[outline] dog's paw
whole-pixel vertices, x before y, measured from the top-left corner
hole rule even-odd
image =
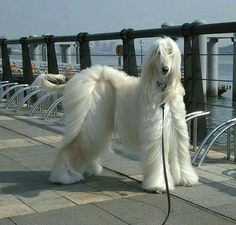
[[[76,170],[71,166],[69,161],[68,158],[64,158],[64,159],[56,164],[55,165],[51,172],[49,179],[50,182],[54,183],[67,184],[71,184],[79,182],[79,181],[83,180],[83,174]]]
[[[199,180],[198,176],[194,173],[190,174],[182,174],[181,177],[179,185],[182,186],[190,187],[191,186],[198,184],[198,180]]]
[[[82,180],[83,180],[83,176],[79,174],[72,174],[68,173],[62,174],[56,174],[52,172],[49,178],[49,181],[53,183],[64,184],[71,184],[76,183]]]
[[[94,176],[92,175],[96,176],[102,173],[103,169],[103,167],[98,163],[92,163],[91,165],[87,167],[85,171],[84,176],[88,177],[90,176]]]
[[[165,182],[163,182],[163,183],[159,185],[151,186],[148,187],[147,185],[143,184],[143,189],[148,192],[155,193],[165,193],[167,189],[166,186]],[[174,184],[170,183],[168,183],[168,185],[169,191],[173,191],[175,187]]]

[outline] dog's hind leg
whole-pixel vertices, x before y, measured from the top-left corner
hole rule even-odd
[[[91,161],[86,168],[84,174],[84,176],[89,177],[87,176],[92,176],[92,175],[96,176],[102,173],[103,167],[101,166],[100,161],[101,160],[97,159],[92,161]]]
[[[78,168],[75,168],[74,164],[71,159],[71,157],[69,157],[67,152],[71,151],[71,144],[63,147],[58,154],[57,158],[56,159],[50,175],[49,180],[53,183],[70,184],[78,182],[83,179],[83,168],[81,167],[79,171]]]

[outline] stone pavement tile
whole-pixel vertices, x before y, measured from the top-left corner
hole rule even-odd
[[[227,168],[227,169],[223,171],[223,175],[231,179],[232,180],[236,180],[236,167],[234,168]]]
[[[54,209],[62,208],[72,206],[76,205],[75,204],[65,198],[50,190],[45,190],[37,191],[39,190],[35,191],[32,191],[20,193],[16,194],[17,197],[23,202],[29,206],[33,209],[38,212],[46,211]]]
[[[106,153],[102,158],[102,163],[104,166],[119,172],[128,175],[134,175],[141,174],[141,166],[139,161],[133,156],[136,159],[131,159],[131,155],[129,155],[125,153],[122,156],[118,151],[117,150],[115,154],[111,152],[112,153]],[[119,153],[119,155],[117,154]]]
[[[61,140],[62,136],[63,135],[48,135],[50,136],[46,136],[46,138],[55,142],[59,142]]]
[[[0,225],[15,225],[15,223],[13,223],[10,219],[6,218],[2,219],[0,219]]]
[[[22,215],[31,213],[35,212],[32,209],[22,202],[17,198],[13,195],[9,194],[5,195],[0,195],[0,218],[4,218],[17,215]]]
[[[230,179],[228,180],[222,182],[222,183],[236,189],[236,179]]]
[[[139,174],[141,175],[135,175],[129,176],[132,178],[138,181],[142,182],[143,180],[143,175]]]
[[[46,212],[34,214],[24,216],[10,217],[17,225],[124,225],[128,224],[121,219],[115,217],[91,204],[87,204],[85,205],[75,206],[62,209],[48,211]]]
[[[204,184],[193,186],[195,187],[189,187],[183,188],[185,187],[178,188],[172,193],[175,195],[181,197],[189,201],[191,201],[202,206],[207,207],[212,207],[230,203],[234,202],[236,199],[236,187],[233,187],[223,182],[214,182],[210,183]]]
[[[10,148],[4,144],[4,143],[0,141],[0,149],[3,149]]]
[[[224,164],[224,166],[220,164],[218,165],[212,164],[214,165],[210,164],[212,165],[202,166],[200,169],[200,170],[207,171],[211,172],[217,175],[228,176],[227,173],[227,171],[231,169],[232,170],[234,169],[236,172],[236,164],[233,165],[229,163],[230,164]]]
[[[2,151],[0,148],[0,173],[8,171],[19,171],[26,170],[26,168],[10,158],[2,154]],[[6,152],[5,149],[3,152]]]
[[[147,193],[142,195],[129,198],[129,199],[137,202],[141,202],[163,210],[163,211],[167,211],[167,205],[168,207],[167,200],[167,195],[165,194],[157,194]],[[199,208],[194,205],[187,202],[172,195],[171,196],[171,215],[181,215],[185,214],[196,213],[201,212],[201,208]]]
[[[236,169],[236,164],[234,162],[230,161],[226,161],[222,162],[216,166],[222,167],[228,169]]]
[[[49,136],[39,136],[35,137],[32,137],[35,139],[46,144],[51,144],[56,143],[56,141],[51,139],[47,138]]]
[[[166,225],[235,225],[236,223],[236,222],[226,219],[223,217],[210,213],[203,211],[200,213],[196,213],[181,215],[172,215],[172,213],[166,223]],[[161,225],[163,221],[154,221],[150,219],[146,221],[139,223],[134,224],[136,225]],[[150,217],[151,219],[152,215],[150,215]]]
[[[218,215],[213,214],[203,211],[200,213],[196,213],[188,214],[177,216],[171,216],[169,220],[166,224],[167,225],[235,225],[236,223],[225,218]]]
[[[13,138],[15,139],[11,139],[1,140],[1,144],[2,143],[8,147],[9,148],[14,148],[25,147],[34,146],[34,144],[30,142],[26,139],[22,138]]]
[[[13,121],[1,121],[1,125],[4,127],[8,128],[6,129],[11,129],[24,135],[31,137],[50,136],[54,135],[58,133],[62,134],[62,131],[50,127],[39,123],[37,123],[32,119],[26,118],[28,119],[22,120],[17,120],[17,119]],[[1,130],[0,133],[1,135]],[[60,127],[59,129],[61,129]]]
[[[53,148],[46,145],[40,145],[36,146],[32,146],[17,148],[13,148],[9,149],[6,151],[4,150],[0,151],[2,154],[20,164],[23,165],[29,169],[34,170],[50,170],[52,166],[54,159],[56,155],[56,149]]]
[[[196,171],[199,177],[199,183],[206,183],[204,184],[214,182],[224,181],[229,179],[230,178],[226,176],[221,174],[215,173],[213,172],[200,169],[197,169]]]
[[[49,184],[47,184],[47,178],[44,177],[42,171],[28,171],[24,170],[26,171],[10,171],[0,172],[0,193],[3,194],[16,194],[22,192],[40,190],[47,188],[48,188]]]
[[[56,186],[53,188],[51,189],[53,190],[60,195],[66,197],[64,198],[68,199],[77,204],[85,204],[94,202],[98,202],[112,200],[112,198],[101,192],[93,188],[86,184],[81,183],[77,183],[77,184],[70,185],[66,185]]]
[[[236,201],[233,203],[225,204],[220,206],[212,207],[211,210],[212,210],[219,213],[227,216],[236,220]]]
[[[129,180],[129,183],[127,179],[126,178],[126,182],[123,181],[124,179],[113,177],[98,176],[95,181],[86,183],[88,184],[88,185],[97,190],[112,198],[118,198],[129,197],[142,194],[143,192],[140,187],[141,187],[141,185],[137,187],[137,182]]]
[[[17,134],[14,132],[8,130],[4,128],[0,127],[0,141],[7,139],[15,138],[19,137],[19,134]],[[2,122],[1,120],[1,124],[2,126]]]
[[[162,210],[162,209],[152,205],[142,202],[133,200],[133,199],[124,198],[122,199],[117,199],[109,202],[93,203],[97,206],[112,215],[123,220],[129,224],[134,224],[143,222],[148,221],[156,221],[156,223],[160,221],[160,222],[164,220],[166,212]],[[145,223],[148,224],[150,223]]]
[[[7,116],[0,115],[0,121],[6,121],[13,120],[15,119]]]

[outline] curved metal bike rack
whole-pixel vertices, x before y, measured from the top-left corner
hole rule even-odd
[[[213,131],[209,133],[205,139],[203,141],[197,150],[192,160],[192,163],[193,165],[200,156],[200,159],[198,163],[197,162],[197,166],[201,166],[201,165],[204,160],[210,149],[210,148],[220,135],[224,133],[227,130],[233,126],[236,125],[236,118],[231,119],[223,123],[216,127]],[[207,148],[204,149],[203,148],[212,136],[218,131],[223,127],[224,127],[213,139],[209,144]],[[202,149],[203,151],[203,153],[201,155]]]
[[[17,114],[23,106],[26,101],[30,99],[33,95],[35,95],[40,92],[41,92],[45,91],[41,89],[36,89],[38,90],[35,90],[31,92],[24,98],[22,100],[16,110]]]
[[[191,116],[202,113],[205,111],[196,111],[186,114],[186,119]]]
[[[39,87],[34,87],[28,86],[23,88],[22,88],[14,93],[11,97],[7,102],[5,106],[5,109],[8,109],[11,104],[14,100],[16,98],[23,92],[29,90],[34,89]]]
[[[0,85],[3,84],[9,83],[9,81],[0,81]],[[1,86],[0,87],[1,87]]]
[[[64,96],[60,97],[53,102],[51,106],[50,106],[46,112],[43,117],[44,120],[47,120],[52,111],[59,105],[57,104],[59,104],[63,101],[64,97],[62,97]]]
[[[9,83],[11,82],[5,82],[7,83],[2,83],[4,84],[0,85],[0,89],[3,89],[4,87],[13,86],[11,85],[16,85],[19,83],[15,82]],[[3,91],[4,93],[4,90]]]
[[[48,93],[44,95],[39,98],[32,107],[28,113],[27,111],[27,115],[31,117],[39,105],[46,99],[53,94],[49,93]]]
[[[27,84],[16,84],[18,85],[14,85],[10,87],[4,91],[0,94],[0,102],[4,97],[5,96],[12,90],[17,89],[15,88],[25,87],[29,85]]]
[[[209,115],[210,113],[209,111],[205,112],[206,111],[195,111],[197,112],[193,112],[186,115],[186,121],[187,123],[191,121],[192,119],[193,123],[193,143],[192,141],[193,145],[193,151],[195,151],[197,147],[197,121],[199,117]],[[189,135],[192,136],[191,134]],[[190,131],[191,132],[191,128]]]
[[[65,114],[63,114],[60,118],[58,122],[56,123],[61,126],[64,124],[65,120]]]

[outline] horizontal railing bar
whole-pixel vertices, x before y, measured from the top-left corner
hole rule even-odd
[[[84,40],[90,41],[94,41],[109,40],[114,40],[121,39],[121,36],[120,32],[113,32],[109,33],[104,33],[94,34],[90,34],[84,38],[86,39]]]
[[[10,40],[6,40],[5,43],[8,44],[20,44],[20,40],[18,39],[12,39]]]
[[[169,36],[183,36],[182,31],[182,26],[170,26],[172,27],[163,28],[151,29],[139,30],[135,30],[130,33],[129,37],[134,38],[148,38],[160,36],[164,35]]]
[[[78,41],[77,38],[77,36],[75,35],[70,35],[66,36],[56,36],[52,37],[52,40],[55,42],[74,42]]]
[[[205,24],[195,25],[192,30],[192,34],[196,35],[205,34],[225,33],[232,33],[236,32],[236,22],[224,22],[226,23],[221,23]]]
[[[184,32],[188,35],[214,34],[219,33],[232,33],[236,32],[236,22],[226,22],[224,23],[202,24],[189,24],[177,26],[173,26],[162,28],[153,29],[135,30],[130,30],[128,33],[128,38],[148,38],[162,36],[162,35],[171,36],[182,37]],[[92,41],[113,40],[122,39],[121,32],[113,32],[109,33],[88,34],[83,37],[85,41]],[[55,42],[74,42],[78,41],[77,35],[70,35],[68,36],[52,36],[52,40]],[[32,43],[39,44],[45,43],[44,37],[31,37],[27,39],[27,43],[31,44]],[[5,40],[5,44],[20,44],[20,39],[13,39],[11,40]]]
[[[31,37],[27,39],[27,43],[34,44],[41,44],[45,43],[45,37]]]

